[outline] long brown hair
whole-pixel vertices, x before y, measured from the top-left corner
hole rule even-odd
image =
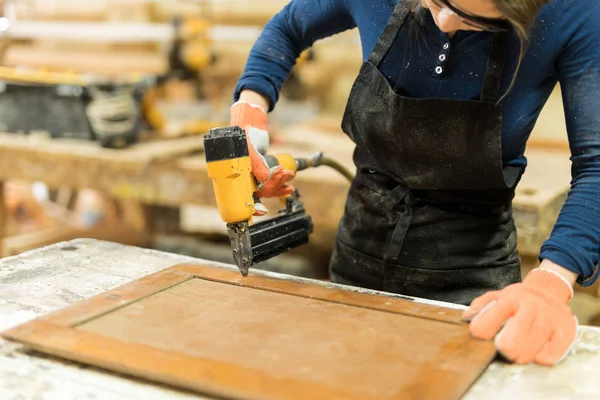
[[[520,42],[520,52],[513,78],[507,92],[512,88],[522,61],[526,51],[529,40],[530,31],[536,19],[541,8],[550,2],[550,0],[491,0],[497,8],[508,21],[513,28]],[[412,0],[412,9],[415,10],[420,7],[423,0]]]

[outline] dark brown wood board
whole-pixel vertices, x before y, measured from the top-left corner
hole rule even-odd
[[[467,324],[460,322],[460,311],[416,302],[409,299],[379,295],[254,274],[243,278],[236,270],[188,264],[174,266],[3,332],[3,337],[44,353],[211,396],[238,399],[421,399],[458,400],[495,357],[494,343],[470,338]]]

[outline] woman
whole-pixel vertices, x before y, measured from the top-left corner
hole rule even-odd
[[[267,113],[275,107],[280,89],[300,52],[317,40],[357,26],[361,38],[364,62],[352,89],[342,123],[343,130],[356,144],[354,159],[358,173],[351,186],[331,261],[332,281],[419,297],[471,305],[463,314],[474,337],[494,340],[500,353],[513,362],[554,365],[566,357],[576,337],[577,322],[567,305],[576,282],[587,286],[596,280],[600,239],[600,134],[600,48],[600,1],[591,0],[493,0],[292,0],[266,27],[251,51],[245,71],[237,84],[230,123],[247,128],[266,129]],[[563,91],[573,163],[573,186],[552,234],[541,248],[541,265],[521,280],[511,202],[526,163],[522,152],[541,109],[558,81]],[[285,183],[293,173],[279,169],[270,171],[253,156],[256,177],[261,183],[260,198],[287,194],[291,188]]]

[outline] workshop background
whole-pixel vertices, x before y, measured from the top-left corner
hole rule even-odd
[[[225,225],[219,216],[203,156],[203,135],[212,127],[227,125],[233,89],[252,45],[264,25],[288,0],[14,0],[1,2],[0,41],[0,255],[14,255],[49,244],[80,237],[94,238],[231,263],[232,256]],[[350,89],[361,63],[361,52],[356,30],[318,42],[300,58],[269,121],[273,151],[285,151],[297,156],[309,156],[320,151],[352,170],[352,142],[340,131],[340,121]],[[527,150],[530,165],[513,201],[524,273],[536,265],[539,248],[550,233],[570,186],[570,155],[559,86],[544,107]],[[315,228],[308,244],[255,267],[327,280],[327,264],[349,183],[337,172],[322,167],[300,172],[295,182]],[[578,289],[571,305],[582,324],[600,325],[599,285]],[[264,202],[273,215],[281,205],[271,200]]]

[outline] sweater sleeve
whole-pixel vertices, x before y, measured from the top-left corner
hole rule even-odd
[[[569,38],[558,57],[556,65],[563,98],[567,129],[571,152],[572,168],[571,188],[551,235],[541,248],[540,259],[548,259],[567,269],[579,274],[578,283],[584,286],[592,285],[598,277],[597,267],[600,247],[600,45],[600,7],[591,2],[582,2],[588,6],[593,5],[593,10],[585,10],[566,14],[573,16],[561,22],[570,33]]]
[[[269,99],[271,112],[275,107],[282,85],[289,76],[300,54],[318,40],[355,27],[354,21],[346,3],[353,0],[292,0],[267,23],[251,50],[243,72],[234,90],[234,101],[238,100],[241,91],[245,89],[253,90]]]

